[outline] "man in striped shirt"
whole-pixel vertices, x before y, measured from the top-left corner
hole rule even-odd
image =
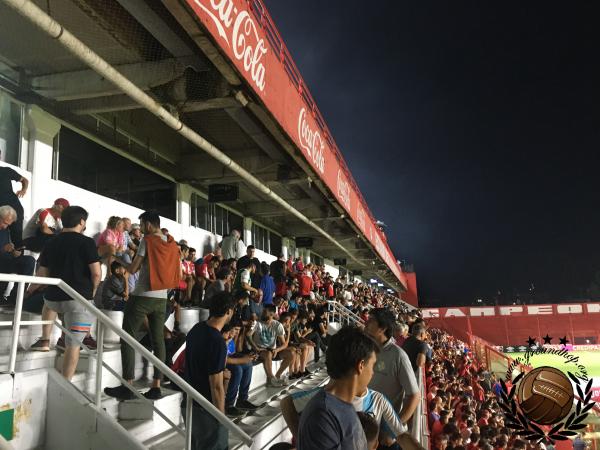
[[[381,434],[380,439],[381,444],[390,445],[401,435],[407,431],[407,427],[402,423],[389,400],[383,394],[368,388],[361,396],[355,397],[352,403],[356,411],[364,412],[373,416],[380,425]],[[294,437],[297,438],[299,419],[301,413],[312,398],[324,388],[322,386],[308,390],[295,392],[289,395],[281,401],[282,412],[288,426]]]

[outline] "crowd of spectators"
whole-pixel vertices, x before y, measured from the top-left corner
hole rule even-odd
[[[269,386],[282,387],[295,378],[310,375],[307,365],[311,351],[316,362],[338,340],[348,339],[361,343],[357,352],[345,355],[338,343],[334,351],[328,351],[326,364],[333,381],[327,388],[292,396],[282,402],[284,415],[301,448],[313,448],[312,436],[328,436],[325,419],[332,414],[347,427],[347,437],[363,442],[358,424],[363,424],[368,448],[391,448],[406,438],[407,426],[420,400],[417,382],[421,368],[426,367],[428,421],[434,450],[547,450],[543,443],[533,444],[518,437],[506,425],[497,401],[499,381],[481,366],[466,344],[438,329],[427,330],[419,314],[388,293],[369,284],[348,282],[344,277],[334,278],[324,267],[282,255],[269,264],[258,260],[254,246],[244,246],[236,229],[212,251],[200,257],[186,241],[177,242],[161,225],[157,213],[145,212],[137,225],[127,218],[110,217],[105,230],[94,240],[83,235],[88,215],[84,208],[69,205],[66,199],[57,199],[51,208],[38,211],[26,226],[21,246],[14,245],[12,225],[18,220],[18,212],[10,205],[0,206],[0,271],[32,275],[36,259],[23,253],[24,249],[40,250],[37,275],[62,278],[82,295],[105,309],[124,311],[123,329],[133,336],[147,333],[149,346],[158,358],[169,363],[166,342],[178,336],[186,341],[177,370],[213,404],[233,418],[259,408],[247,399],[254,365],[262,362]],[[69,379],[75,373],[81,342],[94,348],[90,333],[94,317],[57,288],[31,285],[26,292],[26,307],[41,309],[44,320],[52,320],[60,313],[67,329],[73,332],[59,343],[66,348],[62,374]],[[224,441],[227,432],[207,413],[199,408],[192,425],[196,448],[208,448]],[[364,331],[340,331],[335,339],[328,336],[328,300],[335,300],[365,322]],[[179,332],[178,311],[190,306],[204,310],[209,318],[198,323],[186,337]],[[133,350],[122,341],[123,377],[131,383],[134,377]],[[352,405],[352,409],[372,414],[380,428],[374,445],[372,420],[364,416],[352,416],[342,404],[331,403],[331,394]],[[48,351],[52,326],[47,324],[32,350]],[[161,373],[156,370],[151,388],[143,394],[153,400],[161,398]],[[105,389],[106,393],[120,399],[133,399],[132,385]],[[169,330],[164,324],[171,313],[175,313],[175,327]],[[100,282],[100,264],[107,265],[107,276]]]
[[[433,443],[431,447],[435,450],[496,450],[500,449],[519,450],[546,450],[553,447],[542,443],[534,443],[521,438],[505,425],[503,413],[498,404],[500,389],[499,379],[483,367],[465,343],[441,330],[429,329],[426,337],[433,350],[432,359],[428,366],[426,382],[427,387],[428,417]]]

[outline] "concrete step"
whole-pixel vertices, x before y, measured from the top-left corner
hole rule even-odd
[[[55,361],[58,353],[54,350],[47,352],[39,352],[18,350],[17,354],[16,365],[16,372],[23,372],[37,369],[48,368],[53,368],[55,365]],[[0,372],[4,372],[8,371],[9,360],[10,358],[8,349],[7,351],[0,351]]]
[[[264,450],[278,442],[291,441],[291,435],[281,413],[280,402],[287,394],[300,390],[305,390],[324,385],[328,382],[328,377],[324,369],[320,368],[311,376],[296,381],[288,387],[282,388],[268,388],[264,386],[255,390],[250,397],[250,401],[256,404],[266,403],[262,408],[243,418],[234,421],[254,439],[253,445],[249,447],[243,444],[240,439],[230,433],[229,440],[229,448],[233,450]],[[151,439],[143,443],[150,449],[155,450],[184,450],[184,437],[176,433],[163,433],[156,441]]]

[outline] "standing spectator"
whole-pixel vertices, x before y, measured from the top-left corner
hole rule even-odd
[[[3,205],[11,206],[16,212],[16,218],[9,227],[11,237],[11,241],[15,246],[15,248],[20,248],[22,244],[22,240],[24,212],[23,208],[19,199],[25,196],[30,182],[13,169],[9,167],[0,167],[0,206]],[[15,193],[12,185],[12,181],[21,182],[21,189]]]
[[[260,289],[263,293],[263,305],[272,305],[275,293],[275,283],[273,278],[270,274],[270,270],[267,263],[261,263],[261,274],[262,276],[260,284]]]
[[[222,255],[225,260],[232,259],[236,259],[240,258],[244,255],[245,251],[245,246],[241,239],[240,232],[235,229],[230,232],[229,236],[225,237],[222,241],[220,245],[222,251]]]
[[[277,259],[273,261],[270,265],[270,269],[269,271],[277,287],[281,283],[285,284],[287,272],[287,267],[284,255],[281,253]]]
[[[23,244],[30,250],[36,252],[41,252],[47,242],[62,230],[61,215],[64,209],[69,206],[69,202],[63,198],[59,198],[54,201],[54,205],[50,208],[38,210],[28,222],[23,232]]]
[[[180,254],[179,249],[172,236],[163,234],[160,228],[160,218],[158,213],[148,211],[139,216],[144,235],[132,264],[125,266],[129,273],[140,272],[139,278],[134,289],[131,293],[124,312],[123,325],[123,330],[134,337],[147,317],[154,354],[157,358],[165,362],[165,344],[163,332],[167,298],[167,290],[178,287],[181,270],[180,265]],[[135,364],[135,351],[121,339],[121,355],[123,371],[123,376],[129,383],[133,383]],[[162,373],[155,367],[152,388],[143,395],[148,399],[155,400],[162,397],[160,387]],[[104,390],[107,395],[124,400],[135,398],[133,393],[127,386],[122,385],[112,388],[108,387]]]
[[[219,410],[225,414],[225,392],[223,380],[223,374],[226,367],[227,351],[226,345],[221,333],[222,328],[231,320],[234,308],[234,301],[230,293],[223,292],[214,296],[209,307],[210,312],[208,321],[196,324],[187,335],[185,355],[185,378],[188,383]],[[193,407],[192,424],[186,424],[192,427],[192,449],[197,450],[226,450],[228,446],[228,430],[202,407],[194,402]],[[182,405],[182,417],[186,416],[184,407]]]
[[[258,290],[252,286],[252,277],[256,271],[257,267],[253,262],[248,267],[238,270],[233,286],[233,292],[234,294],[240,291],[245,291],[257,294]]]
[[[64,227],[59,235],[47,243],[39,259],[37,275],[43,277],[60,278],[82,296],[89,300],[93,299],[100,282],[101,274],[99,259],[95,243],[92,239],[83,235],[88,215],[86,210],[78,206],[66,207],[62,213]],[[66,347],[63,361],[62,374],[68,381],[74,375],[79,358],[80,346],[84,339],[90,331],[94,317],[86,310],[85,306],[74,300],[56,286],[49,286],[44,293],[44,308],[42,316],[43,320],[53,320],[57,313],[63,315],[63,324],[75,337],[68,334],[66,338]],[[49,338],[53,325],[43,325],[43,337],[34,344],[33,349],[45,351],[49,349]],[[28,289],[28,294],[32,293],[40,287],[32,284]]]
[[[352,403],[355,397],[361,395],[366,389],[372,377],[378,349],[377,344],[360,330],[352,327],[345,327],[333,336],[326,357],[327,371],[331,378],[330,384],[312,398],[301,415],[298,433],[298,450],[344,449],[368,449],[366,437]]]
[[[413,324],[411,336],[406,340],[402,346],[402,348],[407,354],[411,362],[413,368],[416,372],[420,368],[425,366],[426,356],[428,349],[428,344],[424,341],[426,336],[426,329],[424,323]]]
[[[236,352],[235,347],[235,343],[241,330],[241,324],[234,324],[230,322],[232,326],[231,331],[231,350],[228,345],[227,368],[231,374],[226,393],[225,404],[225,410],[227,415],[231,417],[239,417],[245,415],[247,411],[254,411],[259,407],[248,401],[250,384],[252,379],[253,362],[257,359],[258,355],[254,354],[244,354]]]
[[[253,264],[258,268],[262,267],[259,259],[255,257],[256,248],[252,245],[246,246],[246,255],[238,259],[237,267],[239,271],[240,270],[246,268],[250,266],[250,264]]]
[[[390,309],[378,308],[370,312],[369,320],[366,324],[365,331],[381,345],[381,351],[378,355],[375,367],[375,373],[369,387],[384,394],[392,403],[399,413],[402,423],[407,424],[417,407],[420,400],[420,392],[412,366],[406,352],[396,345],[391,337],[395,334],[396,320]]]
[[[21,275],[33,275],[35,264],[35,259],[30,256],[23,255],[21,251],[17,248],[11,240],[12,238],[11,227],[17,219],[18,215],[12,206],[8,205],[0,206],[0,273],[13,273]],[[13,292],[17,292],[13,288]]]
[[[299,284],[300,296],[306,299],[308,299],[313,288],[313,280],[311,276],[307,272],[306,268],[301,271],[301,273],[298,278]]]

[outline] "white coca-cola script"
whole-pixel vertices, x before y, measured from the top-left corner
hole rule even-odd
[[[363,208],[359,205],[357,207],[357,223],[360,229],[364,231],[365,227],[365,212]]]
[[[268,50],[264,40],[261,36],[256,23],[247,10],[239,10],[234,5],[233,0],[194,0],[197,5],[209,16],[214,23],[220,36],[232,50],[236,59],[242,62],[245,71],[249,73],[252,80],[261,92],[265,90],[266,78],[266,70],[262,59]]]
[[[303,107],[300,111],[298,121],[298,132],[300,144],[314,164],[322,174],[325,170],[325,159],[324,155],[325,147],[325,143],[318,130],[312,129],[309,123],[306,109]]]
[[[348,211],[351,209],[350,190],[350,186],[348,182],[340,169],[338,169],[337,182],[337,186],[338,196]]]

